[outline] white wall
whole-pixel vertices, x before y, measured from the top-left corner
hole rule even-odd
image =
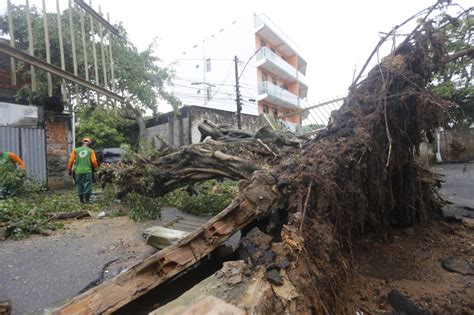
[[[196,40],[195,47],[180,56],[174,68],[175,74],[173,92],[181,101],[185,105],[196,105],[231,111],[236,111],[235,76],[235,71],[233,58],[236,54],[240,61],[239,68],[239,74],[247,60],[255,53],[255,38],[253,14],[237,21],[216,34],[207,36],[205,40]],[[242,112],[256,115],[258,111],[256,102],[250,102],[249,99],[257,99],[257,71],[254,65],[255,58],[253,58],[245,70],[240,80],[242,98],[244,102]],[[210,94],[212,98],[209,102],[206,97],[206,84],[192,85],[191,82],[206,82],[215,86],[211,88]],[[211,58],[211,71],[207,72],[203,60]]]

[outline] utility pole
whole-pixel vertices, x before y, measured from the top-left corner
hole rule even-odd
[[[237,125],[238,129],[242,129],[241,122],[241,108],[242,110],[241,102],[241,98],[239,82],[238,65],[238,61],[239,61],[237,56],[235,56],[234,60],[235,64],[235,68],[236,88],[236,97],[237,113],[236,111]]]

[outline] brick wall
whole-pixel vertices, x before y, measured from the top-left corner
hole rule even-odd
[[[57,156],[67,155],[68,139],[68,123],[66,119],[59,119],[57,118],[52,121],[48,119],[46,122],[46,127],[47,153],[48,155]]]
[[[67,175],[67,161],[69,156],[68,147],[69,121],[69,117],[58,116],[48,117],[45,121],[47,155],[48,177],[48,185],[50,189],[61,189],[71,187],[72,183],[71,179]]]

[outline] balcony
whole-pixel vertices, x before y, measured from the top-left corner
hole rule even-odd
[[[269,72],[274,74],[278,76],[284,80],[290,82],[298,81],[307,87],[306,81],[306,77],[294,67],[272,51],[265,47],[261,47],[257,55],[257,66],[262,68]]]
[[[266,81],[259,84],[258,89],[259,94],[258,98],[259,102],[264,100],[270,103],[289,108],[303,108],[305,104],[304,100],[286,90],[270,82]]]

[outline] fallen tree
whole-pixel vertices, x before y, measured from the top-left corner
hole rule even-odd
[[[255,171],[268,168],[279,160],[280,154],[297,149],[301,143],[299,139],[273,131],[268,127],[263,127],[254,134],[239,130],[227,129],[222,128],[208,121],[203,121],[199,127],[203,142],[197,144],[185,146],[177,149],[165,146],[159,151],[148,157],[136,154],[131,157],[131,161],[107,166],[104,170],[104,182],[114,181],[120,188],[119,198],[130,192],[138,192],[152,197],[161,196],[180,187],[195,183],[224,177],[235,180],[245,179],[249,180]]]
[[[277,253],[291,261],[286,272],[289,282],[297,293],[290,301],[273,297],[272,303],[264,303],[267,312],[281,312],[331,314],[346,312],[338,296],[339,289],[350,269],[350,244],[366,233],[375,233],[385,240],[393,227],[423,226],[429,218],[439,215],[440,202],[434,187],[440,183],[438,177],[416,163],[418,146],[431,129],[443,123],[447,104],[433,95],[426,87],[433,74],[442,70],[452,58],[446,54],[443,36],[426,18],[441,2],[423,11],[425,15],[416,29],[394,51],[371,70],[363,81],[354,83],[340,110],[333,112],[329,126],[314,138],[300,144],[298,140],[273,142],[242,132],[226,132],[213,126],[204,137],[210,136],[213,140],[159,155],[155,158],[110,171],[126,191],[132,190],[152,196],[161,195],[179,186],[220,176],[244,180],[241,193],[233,203],[201,230],[187,237],[169,249],[158,253],[136,266],[131,271],[78,296],[57,313],[64,313],[68,310],[86,310],[91,313],[111,312],[164,281],[164,274],[173,274],[201,258],[220,241],[225,239],[234,231],[263,216],[276,216],[281,224],[276,226],[276,239],[283,243],[284,251]],[[162,255],[182,252],[189,248],[188,260],[179,263],[180,255],[172,255],[166,260]],[[199,255],[189,244],[199,241]],[[237,217],[228,216],[224,224],[217,222],[230,213],[234,213]],[[257,266],[254,274],[267,266]],[[245,220],[237,216],[245,213]]]

